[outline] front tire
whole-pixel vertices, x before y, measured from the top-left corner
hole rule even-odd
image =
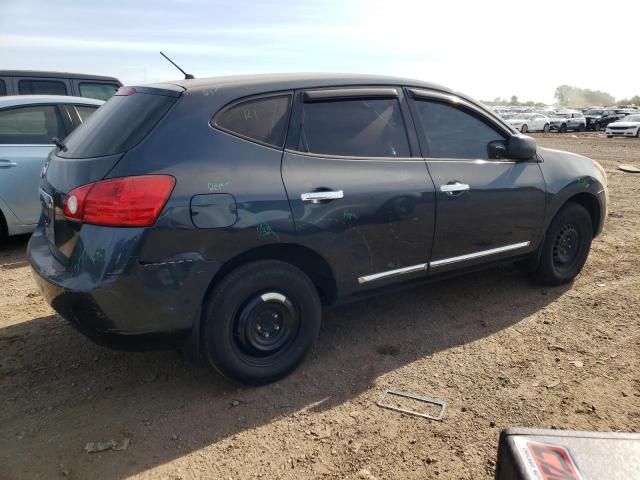
[[[309,278],[298,268],[288,263],[272,260],[263,260],[249,263],[239,267],[223,278],[211,293],[203,308],[202,335],[204,353],[210,364],[224,376],[240,383],[251,385],[262,385],[281,379],[293,371],[303,360],[317,339],[321,321],[321,303],[316,288]]]
[[[549,124],[545,124],[543,128],[543,133],[548,133],[550,128],[550,125]]]
[[[593,233],[591,217],[588,211],[577,203],[569,202],[559,210],[548,229],[541,249],[540,260],[535,275],[542,282],[551,285],[561,285],[572,281],[581,271],[587,259],[590,250]]]
[[[525,123],[521,128],[521,133],[525,134],[526,133],[528,132],[528,127]]]
[[[559,132],[562,133],[566,133],[567,131],[567,126],[566,124],[562,124],[559,129]]]

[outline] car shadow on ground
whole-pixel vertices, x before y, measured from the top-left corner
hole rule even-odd
[[[321,412],[351,400],[376,385],[376,378],[414,362],[427,359],[433,353],[479,340],[522,321],[562,295],[569,287],[543,289],[512,268],[500,268],[426,285],[340,307],[326,313],[318,345],[303,366],[283,381],[261,388],[246,388],[231,384],[205,366],[193,364],[172,351],[137,353],[112,351],[92,344],[56,315],[38,318],[0,329],[0,396],[3,407],[0,411],[0,463],[8,477],[50,477],[62,464],[80,478],[95,476],[98,471],[102,479],[122,479],[163,464],[250,429],[254,429],[301,410]],[[131,439],[131,446],[125,451],[88,454],[83,451],[86,442]]]
[[[3,240],[0,239],[0,264],[7,264],[13,259],[19,262],[23,265],[26,265],[26,250],[29,239],[31,235],[27,234],[28,235],[19,235],[7,237]]]

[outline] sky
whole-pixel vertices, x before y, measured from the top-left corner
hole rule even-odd
[[[108,1],[86,0],[0,0],[0,69],[52,70],[117,76],[124,84],[140,84],[178,79],[182,75],[157,53],[160,49],[196,78],[230,74],[285,72],[327,72],[368,73],[416,78],[442,84],[482,100],[515,95],[520,99],[552,103],[555,87],[562,84],[607,91],[618,98],[640,95],[638,49],[633,26],[624,26],[640,19],[640,1],[625,1],[623,9],[607,9],[602,1],[541,0],[525,2],[494,0],[455,1],[361,0],[270,0],[261,2],[188,0],[170,2],[164,0]]]

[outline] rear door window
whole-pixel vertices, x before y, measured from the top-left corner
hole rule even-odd
[[[285,95],[254,99],[234,105],[220,112],[214,119],[214,126],[220,129],[247,139],[279,148],[283,147],[287,130],[291,100],[291,95]]]
[[[75,108],[82,123],[83,122],[84,123],[86,119],[87,119],[96,111],[98,107],[97,106],[75,105]]]
[[[410,157],[410,152],[407,135],[398,100],[394,99],[354,99],[352,100],[313,102],[303,104],[302,123],[298,147],[299,151],[326,155],[368,157]]]
[[[176,97],[138,92],[127,95],[115,95],[85,120],[65,141],[67,151],[58,151],[56,155],[67,158],[86,158],[111,155],[124,152],[134,147],[148,134],[176,101]]]
[[[56,106],[50,105],[41,105],[39,106],[33,106],[13,108],[0,111],[0,144],[18,144],[45,145],[52,144],[52,138],[56,137],[60,139],[64,138],[66,134],[62,119]]]
[[[24,95],[42,94],[51,95],[67,95],[67,89],[65,83],[61,81],[49,80],[23,79],[18,81],[18,88],[19,94]]]
[[[81,82],[79,85],[79,92],[82,97],[93,98],[106,101],[114,95],[117,90],[118,90],[119,86],[115,84],[102,83],[90,82]]]
[[[433,158],[478,159],[488,159],[488,144],[493,141],[500,140],[505,140],[505,137],[479,118],[466,111],[445,103],[433,101],[417,100],[415,105],[418,118],[417,126],[425,156]]]

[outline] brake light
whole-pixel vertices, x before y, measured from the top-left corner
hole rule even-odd
[[[115,95],[118,96],[128,96],[133,95],[136,93],[136,89],[133,87],[121,87],[116,91]]]
[[[66,217],[71,220],[90,224],[110,226],[133,227],[146,227],[154,224],[167,201],[175,185],[175,179],[167,175],[144,175],[109,179],[81,186],[69,192],[66,196],[63,203],[63,210]]]

